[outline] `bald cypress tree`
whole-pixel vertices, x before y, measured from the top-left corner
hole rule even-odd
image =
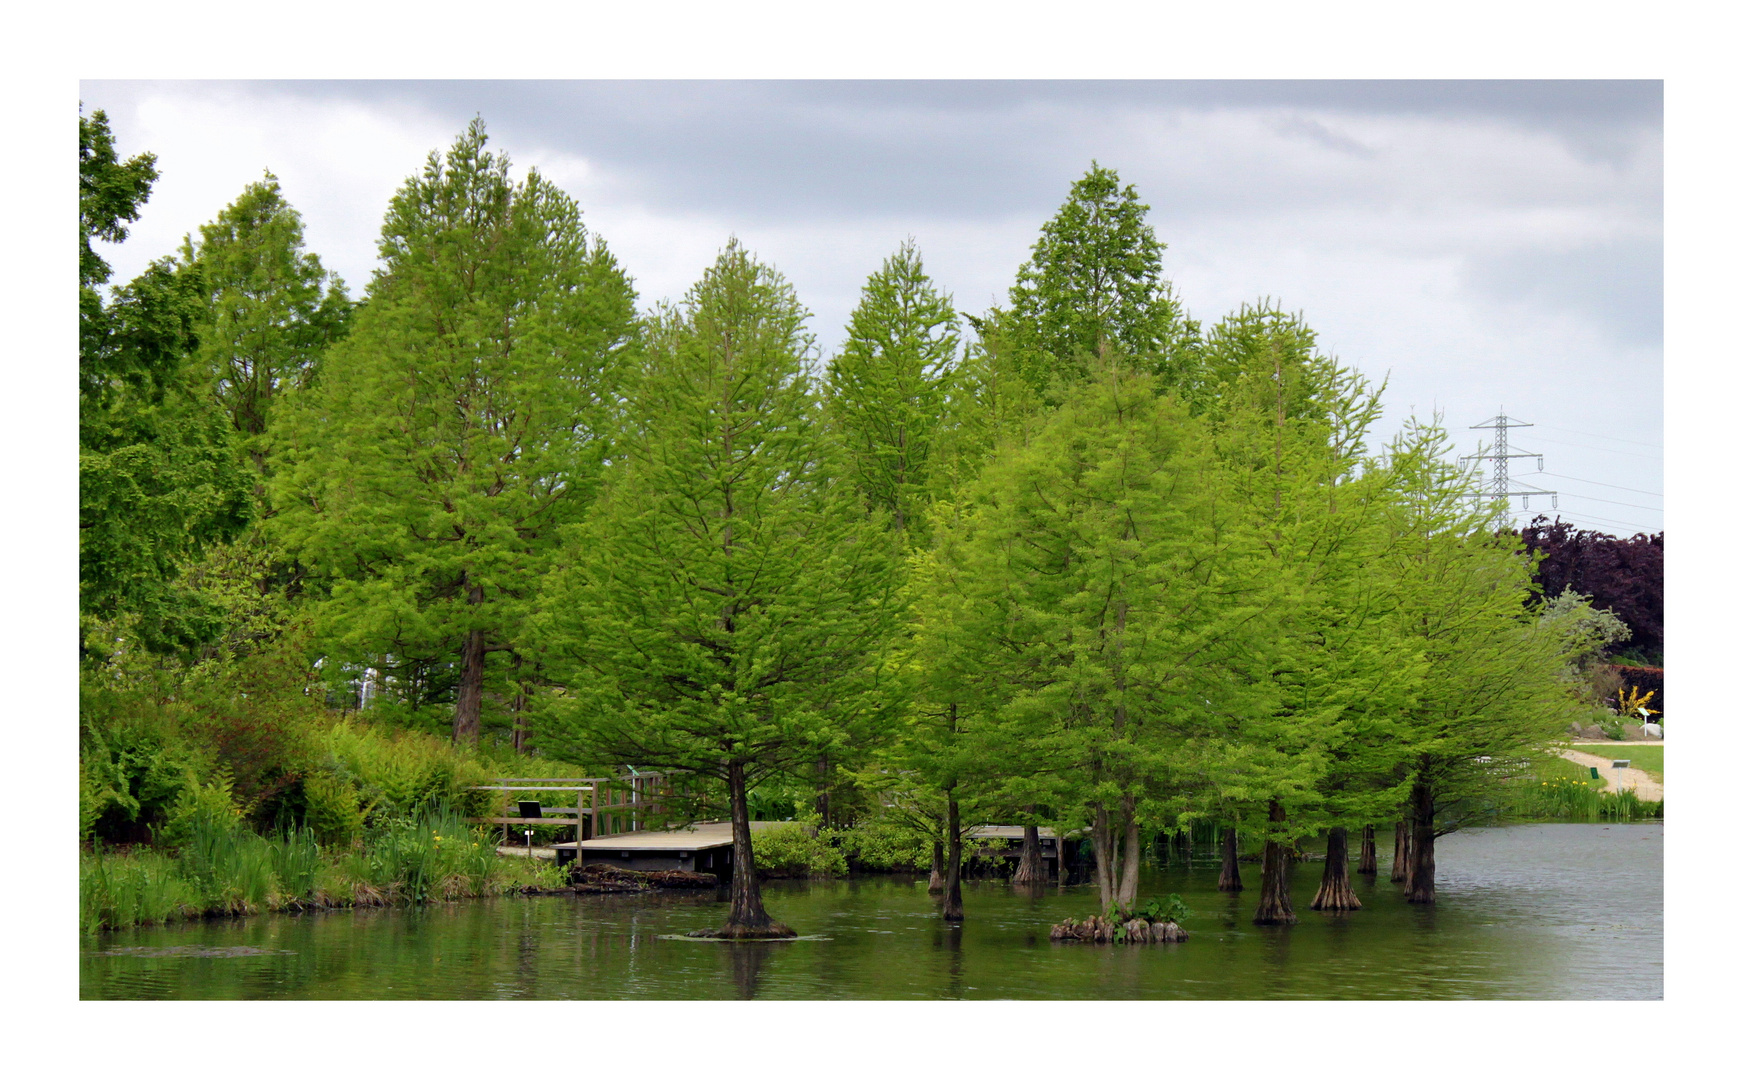
[[[829,363],[826,384],[826,408],[846,451],[851,476],[869,504],[887,514],[896,530],[919,537],[924,529],[924,508],[933,492],[933,466],[946,395],[960,344],[956,314],[949,297],[938,290],[926,274],[918,248],[911,237],[867,280],[841,350]]]
[[[1154,374],[1164,389],[1187,390],[1195,380],[1192,346],[1197,332],[1162,273],[1163,245],[1146,219],[1149,211],[1132,185],[1121,186],[1117,173],[1094,162],[1088,172],[1072,185],[1068,199],[1042,228],[1029,259],[1019,268],[1006,314],[1022,372],[1035,391],[1057,401],[1059,387],[1086,377],[1095,358],[1105,363],[1115,353],[1136,369]]]
[[[317,629],[331,656],[384,667],[418,665],[455,672],[452,738],[469,744],[479,739],[490,659],[517,651],[536,588],[555,550],[560,526],[577,521],[595,493],[620,404],[635,316],[631,284],[603,243],[588,235],[574,201],[535,172],[514,184],[506,157],[487,151],[484,125],[476,120],[445,154],[432,152],[422,173],[409,179],[391,202],[379,242],[383,262],[349,336],[326,355],[321,379],[293,399],[277,437],[273,482],[276,534],[331,587],[317,611]]]
[[[734,241],[676,308],[658,313],[647,337],[647,360],[629,418],[630,431],[601,502],[585,524],[570,531],[565,569],[548,581],[540,620],[544,656],[562,687],[545,723],[557,745],[578,760],[609,761],[704,779],[723,787],[734,836],[731,910],[720,936],[790,937],[765,911],[757,880],[746,795],[763,778],[800,774],[821,756],[869,746],[881,735],[894,702],[881,659],[895,616],[895,538],[881,516],[868,516],[830,441],[806,367],[810,346],[802,309],[789,284]]]

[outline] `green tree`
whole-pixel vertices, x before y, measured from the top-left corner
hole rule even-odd
[[[932,493],[932,463],[948,385],[960,344],[955,311],[948,296],[940,293],[926,274],[916,243],[910,238],[869,278],[849,322],[847,339],[828,367],[826,398],[828,412],[849,452],[853,479],[869,505],[887,513],[896,529],[920,538],[924,523],[923,509]]]
[[[321,351],[344,333],[351,307],[341,280],[323,270],[318,256],[304,250],[302,217],[283,197],[277,179],[269,171],[263,180],[252,184],[212,222],[201,227],[198,244],[190,235],[181,249],[180,270],[200,297],[203,309],[195,323],[198,344],[190,360],[229,417],[255,470],[264,470],[267,456],[266,438],[275,401],[284,392],[312,385]]]
[[[1399,583],[1395,630],[1404,650],[1419,656],[1426,675],[1398,719],[1402,782],[1410,790],[1406,810],[1410,839],[1405,881],[1406,898],[1413,903],[1435,902],[1435,839],[1488,812],[1496,792],[1564,731],[1580,708],[1562,678],[1581,641],[1551,620],[1539,620],[1524,605],[1532,590],[1531,566],[1516,535],[1498,529],[1493,509],[1476,507],[1473,476],[1449,463],[1450,441],[1438,424],[1412,423],[1389,445],[1384,466],[1396,476],[1401,496],[1390,503],[1387,523],[1394,541],[1368,568],[1375,577]]]
[[[1042,228],[1029,259],[1019,269],[1006,314],[1018,348],[1020,370],[1035,390],[1057,400],[1057,386],[1084,378],[1091,370],[1091,359],[1106,361],[1113,352],[1158,377],[1163,388],[1187,390],[1194,380],[1192,346],[1196,331],[1161,274],[1163,245],[1145,219],[1150,207],[1140,202],[1134,186],[1121,187],[1117,173],[1094,162],[1088,172],[1072,185],[1068,199]]]
[[[1105,911],[1133,903],[1143,831],[1171,821],[1183,807],[1174,763],[1206,709],[1234,709],[1244,687],[1228,676],[1228,662],[1241,651],[1243,614],[1219,563],[1223,522],[1209,482],[1208,440],[1176,399],[1157,394],[1156,377],[1112,365],[1072,391],[1028,440],[1007,442],[937,525],[936,547],[916,565],[918,654],[936,673],[922,683],[921,702],[981,731],[983,765],[1005,804],[1055,806],[1061,827],[1087,827],[1096,854],[1098,891]]]
[[[1397,759],[1392,716],[1411,686],[1412,665],[1394,651],[1381,617],[1395,601],[1364,570],[1383,537],[1375,518],[1386,488],[1376,475],[1361,476],[1366,433],[1379,412],[1379,390],[1316,349],[1313,331],[1299,318],[1262,304],[1244,307],[1212,328],[1203,347],[1204,375],[1200,406],[1215,433],[1220,475],[1231,512],[1240,519],[1253,597],[1266,614],[1258,620],[1245,676],[1268,689],[1267,707],[1221,717],[1209,726],[1214,799],[1223,812],[1250,822],[1267,840],[1256,922],[1293,923],[1288,887],[1288,851],[1299,836],[1327,828],[1328,849],[1341,853],[1335,865],[1329,858],[1316,908],[1359,908],[1346,874],[1347,819],[1371,820],[1397,801],[1391,770]],[[1230,861],[1224,871],[1231,881],[1238,873]]]
[[[153,652],[182,651],[214,637],[222,623],[217,608],[180,580],[184,567],[208,546],[237,535],[251,519],[246,473],[237,465],[227,425],[190,376],[185,356],[196,342],[193,326],[198,305],[168,263],[160,260],[105,301],[98,288],[108,281],[110,269],[92,247],[94,238],[116,243],[127,237],[126,222],[135,221],[157,175],[151,154],[120,161],[105,113],[80,118],[80,219],[79,496],[81,656],[108,655],[90,642],[96,622],[125,622],[124,630]]]
[[[454,671],[453,739],[476,743],[481,730],[488,656],[516,656],[537,584],[555,552],[559,528],[578,519],[596,492],[627,376],[635,317],[632,285],[602,242],[589,238],[574,202],[535,171],[511,184],[507,157],[486,151],[484,125],[475,120],[444,155],[432,152],[421,175],[410,178],[391,202],[379,243],[383,262],[349,336],[329,351],[315,386],[287,398],[273,477],[274,526],[291,551],[332,584],[317,613],[317,628],[334,656],[421,678]]]
[[[763,779],[808,769],[821,756],[868,744],[880,737],[891,702],[879,691],[880,657],[894,615],[894,537],[880,517],[867,517],[851,484],[842,481],[805,368],[810,347],[801,306],[787,282],[733,241],[687,295],[681,308],[663,310],[648,334],[647,361],[632,414],[631,435],[603,500],[566,547],[571,567],[550,579],[541,616],[545,656],[563,685],[546,722],[566,755],[582,760],[607,760],[717,781],[724,786],[734,830],[732,906],[722,936],[790,936],[764,909],[756,877],[746,793]]]

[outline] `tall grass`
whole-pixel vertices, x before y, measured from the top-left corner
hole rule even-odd
[[[1609,821],[1630,822],[1663,817],[1663,802],[1641,800],[1633,790],[1609,792],[1600,789],[1597,781],[1556,778],[1527,783],[1521,799],[1521,812],[1527,817],[1588,822]]]
[[[526,886],[554,888],[564,884],[565,872],[542,860],[499,857],[487,834],[445,803],[412,817],[384,820],[355,845],[334,849],[323,847],[309,828],[286,830],[273,837],[261,836],[233,817],[212,813],[196,814],[188,823],[187,838],[176,854],[142,849],[123,854],[98,851],[82,855],[80,863],[80,925],[86,933],[209,915],[238,915],[297,906],[335,906],[422,902],[508,892]]]

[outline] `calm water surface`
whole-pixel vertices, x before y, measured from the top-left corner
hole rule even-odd
[[[1050,924],[1095,910],[1093,885],[1024,893],[995,881],[965,883],[966,924],[944,925],[923,885],[905,877],[764,884],[769,911],[801,933],[827,939],[751,944],[663,938],[724,922],[726,903],[712,895],[510,897],[401,909],[266,916],[113,933],[84,941],[80,991],[84,999],[492,999],[651,998],[880,999],[1663,998],[1662,825],[1647,825],[1536,825],[1455,833],[1437,843],[1439,903],[1430,909],[1405,904],[1383,868],[1377,881],[1355,876],[1363,911],[1331,916],[1309,910],[1321,864],[1296,866],[1292,894],[1300,923],[1287,929],[1252,926],[1258,866],[1243,863],[1248,892],[1233,897],[1216,892],[1217,867],[1209,851],[1191,864],[1146,869],[1141,895],[1180,893],[1196,913],[1184,922],[1192,940],[1171,946],[1092,946],[1049,942]]]

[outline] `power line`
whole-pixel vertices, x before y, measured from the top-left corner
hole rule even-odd
[[[1559,445],[1570,446],[1583,449],[1600,451],[1648,460],[1661,459],[1663,455],[1644,455],[1629,451],[1618,450],[1604,447],[1588,446],[1580,444],[1551,439],[1539,439],[1541,441]]]
[[[1662,512],[1662,508],[1620,502],[1577,493],[1566,493],[1571,497],[1628,507]]]
[[[1594,434],[1558,426],[1545,424],[1544,426],[1551,429],[1589,437],[1606,439],[1663,450],[1662,445],[1642,442],[1620,438],[1614,436]]]
[[[1562,474],[1544,471],[1542,475],[1553,476],[1563,479],[1574,480],[1578,482],[1590,484],[1662,498],[1664,494],[1643,489],[1635,489],[1623,486],[1589,480]]]

